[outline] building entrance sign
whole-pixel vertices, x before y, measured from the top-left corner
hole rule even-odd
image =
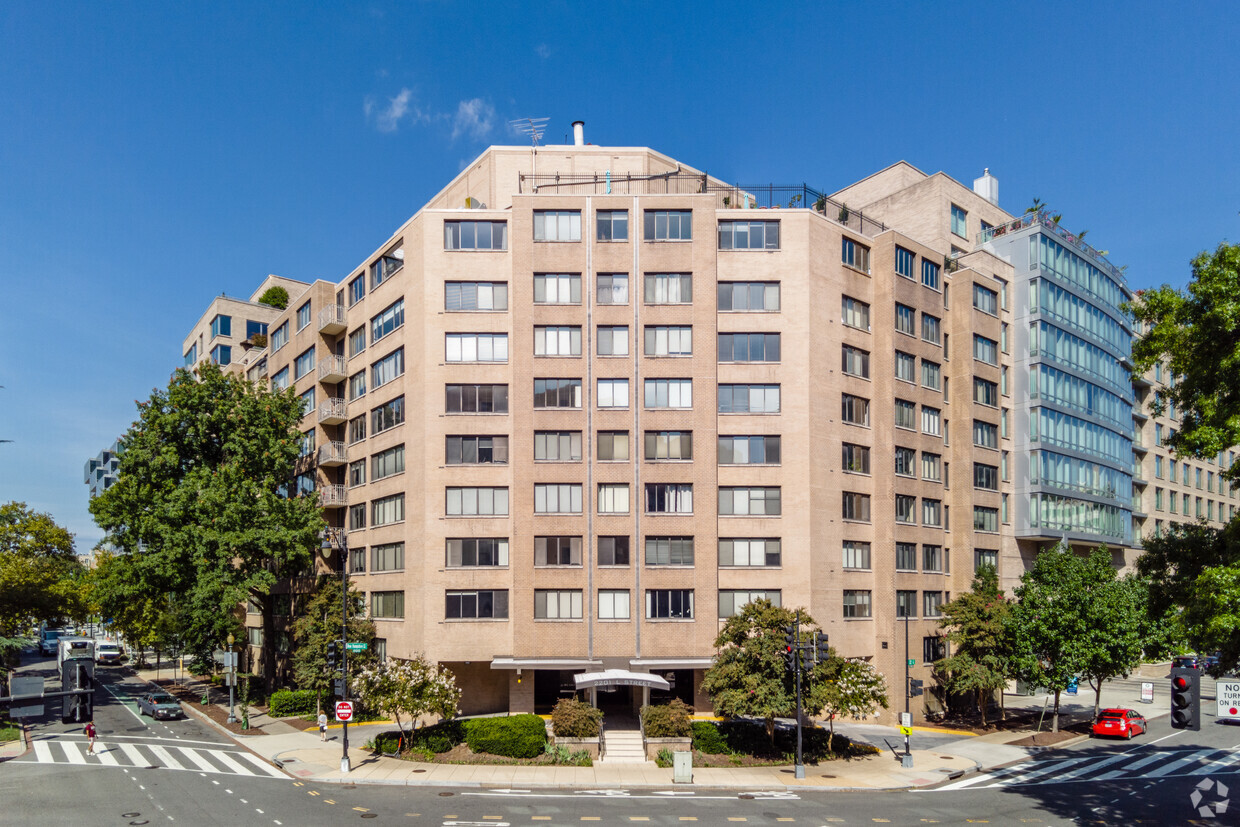
[[[669,682],[661,676],[650,673],[631,672],[624,670],[605,670],[598,672],[591,672],[574,675],[575,688],[579,690],[594,687],[638,686],[667,691],[671,688]]]

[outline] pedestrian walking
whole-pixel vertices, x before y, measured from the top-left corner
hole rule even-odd
[[[320,711],[317,719],[321,740],[322,741],[326,741],[326,732],[328,719],[324,711]]]
[[[93,721],[88,721],[84,728],[84,732],[88,740],[88,755],[94,755],[94,749],[97,733],[95,726]]]

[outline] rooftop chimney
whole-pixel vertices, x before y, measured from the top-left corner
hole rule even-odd
[[[998,206],[998,182],[996,178],[989,173],[989,169],[985,167],[983,175],[976,179],[973,184],[973,190],[994,205]]]
[[[584,121],[579,120],[573,122],[572,126],[575,146],[584,146]]]

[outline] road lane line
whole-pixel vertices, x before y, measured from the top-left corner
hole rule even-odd
[[[116,695],[116,693],[112,691],[108,684],[100,682],[99,684],[132,715],[142,724],[144,728],[149,728],[141,716],[128,706],[123,699]]]

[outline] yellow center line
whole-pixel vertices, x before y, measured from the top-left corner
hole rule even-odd
[[[368,808],[358,807],[351,808],[355,811],[364,812],[369,812]]]
[[[747,822],[747,817],[728,817],[728,822]]]
[[[323,803],[324,803],[331,805],[337,804],[335,803],[337,802],[331,799],[323,799]]]
[[[548,821],[552,818],[549,816],[532,816],[532,820],[539,821]]]
[[[317,791],[311,790],[306,792],[308,793],[307,794],[311,796],[319,796],[321,792]]]

